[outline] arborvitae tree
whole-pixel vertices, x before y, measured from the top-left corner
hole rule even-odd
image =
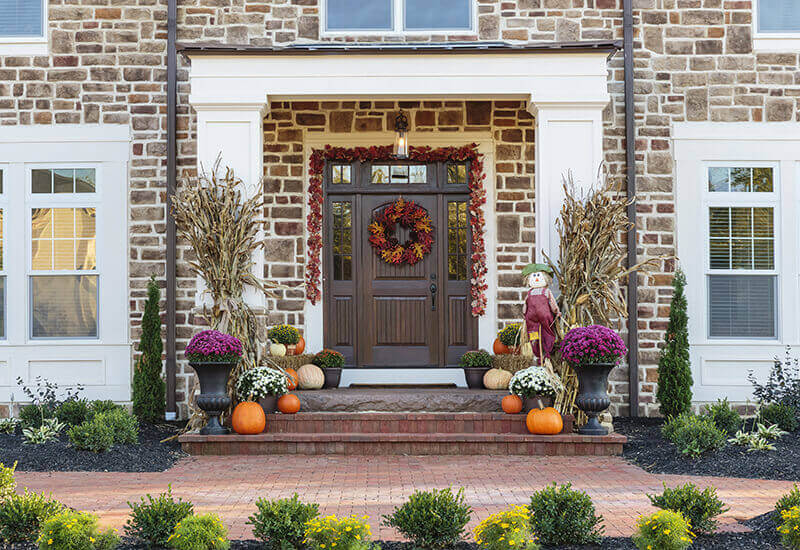
[[[684,292],[686,281],[685,275],[679,268],[673,279],[674,290],[671,302],[669,321],[665,337],[665,345],[661,352],[658,369],[658,380],[657,399],[660,404],[660,412],[666,416],[675,416],[691,410],[693,382],[689,355],[687,301]]]
[[[147,286],[148,297],[146,301],[142,321],[142,332],[138,348],[141,354],[136,364],[133,381],[133,412],[141,421],[155,422],[164,418],[166,405],[165,400],[166,389],[164,381],[161,376],[163,343],[161,337],[161,323],[159,307],[160,297],[160,289],[153,274]]]

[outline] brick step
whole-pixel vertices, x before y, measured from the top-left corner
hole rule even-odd
[[[264,433],[250,436],[236,435],[208,436],[197,434],[186,434],[178,438],[184,451],[194,455],[256,455],[287,454],[310,455],[330,454],[351,455],[512,455],[607,456],[621,454],[625,437],[618,434],[597,437],[572,434],[562,434],[549,436],[525,434],[459,433]]]
[[[455,433],[486,434],[528,434],[524,414],[512,415],[501,413],[392,413],[387,412],[353,413],[302,412],[294,415],[272,414],[267,416],[266,433],[357,433],[361,434],[380,433],[450,434]],[[564,418],[564,429],[562,433],[573,433],[573,417],[567,414]]]

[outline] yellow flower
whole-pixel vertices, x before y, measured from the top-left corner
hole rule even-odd
[[[663,534],[667,535],[671,532],[670,529],[665,529],[663,532]]]
[[[52,537],[51,539],[49,539],[47,544],[50,545],[52,545],[53,541]]]
[[[94,543],[95,541],[94,537],[89,536],[91,537],[89,537],[90,542]]]

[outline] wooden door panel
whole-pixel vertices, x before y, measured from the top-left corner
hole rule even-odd
[[[334,305],[333,310],[332,321],[329,325],[327,330],[330,334],[330,341],[332,345],[337,347],[344,346],[351,347],[354,345],[353,336],[355,332],[355,312],[354,299],[350,296],[337,296],[333,298]]]
[[[413,296],[380,296],[375,298],[374,302],[376,325],[376,334],[375,345],[380,346],[392,345],[409,346],[426,346],[429,335],[425,333],[428,314],[428,305],[425,297]]]
[[[468,340],[467,319],[465,315],[468,304],[466,298],[462,296],[449,296],[447,313],[448,323],[447,346],[467,346]]]

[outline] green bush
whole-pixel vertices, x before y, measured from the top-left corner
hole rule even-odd
[[[660,412],[666,417],[673,417],[689,412],[691,408],[693,383],[689,352],[687,302],[685,294],[686,278],[683,272],[678,268],[673,278],[673,295],[671,301],[668,325],[665,335],[665,342],[660,354],[658,366],[658,384],[656,397],[659,404]]]
[[[2,463],[0,463],[0,500],[4,499],[13,494],[15,494],[16,487],[15,470],[17,465],[16,461],[11,467],[7,467]]]
[[[147,290],[147,299],[145,303],[141,326],[142,331],[138,348],[141,353],[135,365],[132,388],[133,412],[141,421],[154,422],[164,419],[166,404],[166,384],[161,376],[162,368],[162,362],[163,342],[161,336],[161,320],[159,312],[159,305],[161,292],[154,274],[148,283]]]
[[[715,488],[709,487],[702,491],[695,485],[691,483],[670,489],[664,483],[664,492],[660,495],[648,495],[652,505],[662,509],[680,512],[685,519],[689,521],[691,526],[696,532],[712,533],[717,529],[717,524],[714,518],[728,510],[724,503],[718,498]]]
[[[727,435],[734,435],[742,426],[742,418],[736,411],[732,409],[726,397],[725,398],[705,407],[703,415],[712,420],[715,426]]]
[[[264,542],[273,550],[297,549],[302,547],[305,531],[305,523],[318,516],[319,508],[317,504],[305,504],[298,499],[298,495],[294,494],[292,498],[275,500],[258,499],[256,503],[257,512],[250,516],[247,523],[253,525],[253,533],[256,538]]]
[[[97,523],[97,517],[87,513],[72,511],[64,511],[48,518],[42,526],[38,541],[40,550],[114,550],[119,544],[119,538],[113,530],[101,530]]]
[[[316,354],[312,360],[311,363],[323,369],[330,368],[342,368],[345,361],[343,354],[337,351],[328,349],[324,349]]]
[[[136,417],[123,408],[117,409],[101,413],[96,416],[94,420],[108,424],[112,430],[115,444],[134,444],[138,442],[138,434],[139,430],[138,421]]]
[[[187,517],[193,514],[193,506],[191,502],[185,502],[180,499],[176,501],[173,496],[169,485],[167,492],[160,494],[155,498],[148,494],[137,503],[127,502],[131,510],[130,516],[124,527],[124,531],[127,536],[145,544],[149,547],[162,547],[166,545],[177,524]]]
[[[590,544],[598,543],[604,530],[602,516],[597,516],[592,500],[585,492],[573,490],[570,483],[558,487],[553,484],[533,494],[529,508],[531,520],[531,528],[541,542],[548,545]]]
[[[800,506],[800,487],[794,485],[793,489],[788,493],[784,495],[776,502],[774,518],[777,524],[781,522],[781,513],[796,506]]]
[[[24,444],[42,444],[54,441],[58,439],[60,432],[64,429],[65,425],[56,418],[46,418],[38,428],[31,427],[23,428],[22,432]]]
[[[718,428],[710,418],[699,417],[690,413],[686,413],[670,419],[665,423],[662,429],[662,435],[676,446],[681,454],[695,458],[707,452],[722,448],[726,442],[725,434]]]
[[[114,432],[112,427],[104,421],[103,415],[99,415],[90,420],[69,429],[67,433],[69,440],[73,447],[82,450],[98,453],[107,451],[114,445]]]
[[[180,550],[226,550],[230,547],[227,530],[219,517],[214,514],[190,515],[177,524],[169,540],[170,547]]]
[[[460,541],[471,516],[471,508],[465,503],[463,487],[454,494],[451,488],[441,490],[421,491],[414,492],[407,501],[390,515],[385,515],[383,523],[396,529],[413,543],[415,547],[434,550],[453,546]]]
[[[794,550],[800,550],[800,506],[796,506],[784,511],[781,514],[781,523],[778,529],[781,537],[781,541],[785,547]]]
[[[81,424],[86,421],[89,415],[89,405],[87,399],[75,399],[66,401],[58,405],[55,414],[59,421],[69,426],[76,426]]]
[[[63,505],[47,496],[40,494],[26,491],[20,495],[15,493],[0,501],[0,539],[6,543],[23,542],[35,542],[39,533],[41,525],[50,517],[62,511]]]
[[[110,400],[93,400],[90,405],[89,419],[93,418],[95,415],[99,414],[113,411],[118,410],[125,410],[121,405],[117,404]]]
[[[0,420],[0,434],[5,434],[12,435],[16,433],[17,426],[19,423],[18,419],[14,418],[4,418]]]
[[[459,361],[459,365],[463,368],[489,368],[493,366],[493,358],[486,350],[476,350],[474,351],[468,351],[462,355]]]
[[[670,510],[662,510],[650,516],[641,516],[637,523],[637,530],[632,538],[634,543],[639,550],[685,550],[692,545],[694,535],[691,531],[689,522],[678,512]]]
[[[530,513],[527,507],[516,506],[508,510],[492,515],[480,523],[474,531],[475,542],[484,550],[536,550],[540,548],[530,527]]]
[[[308,550],[371,550],[371,537],[370,526],[366,523],[367,515],[362,518],[326,516],[327,517],[317,517],[309,521],[306,525],[305,537],[304,541]]]
[[[43,421],[50,418],[55,418],[55,413],[51,407],[47,405],[39,405],[29,404],[20,408],[19,418],[23,428],[32,428],[37,429],[42,426]]]
[[[759,421],[766,425],[778,425],[779,428],[787,432],[793,432],[797,430],[799,424],[797,410],[792,406],[780,403],[772,403],[762,407],[759,412]]]

